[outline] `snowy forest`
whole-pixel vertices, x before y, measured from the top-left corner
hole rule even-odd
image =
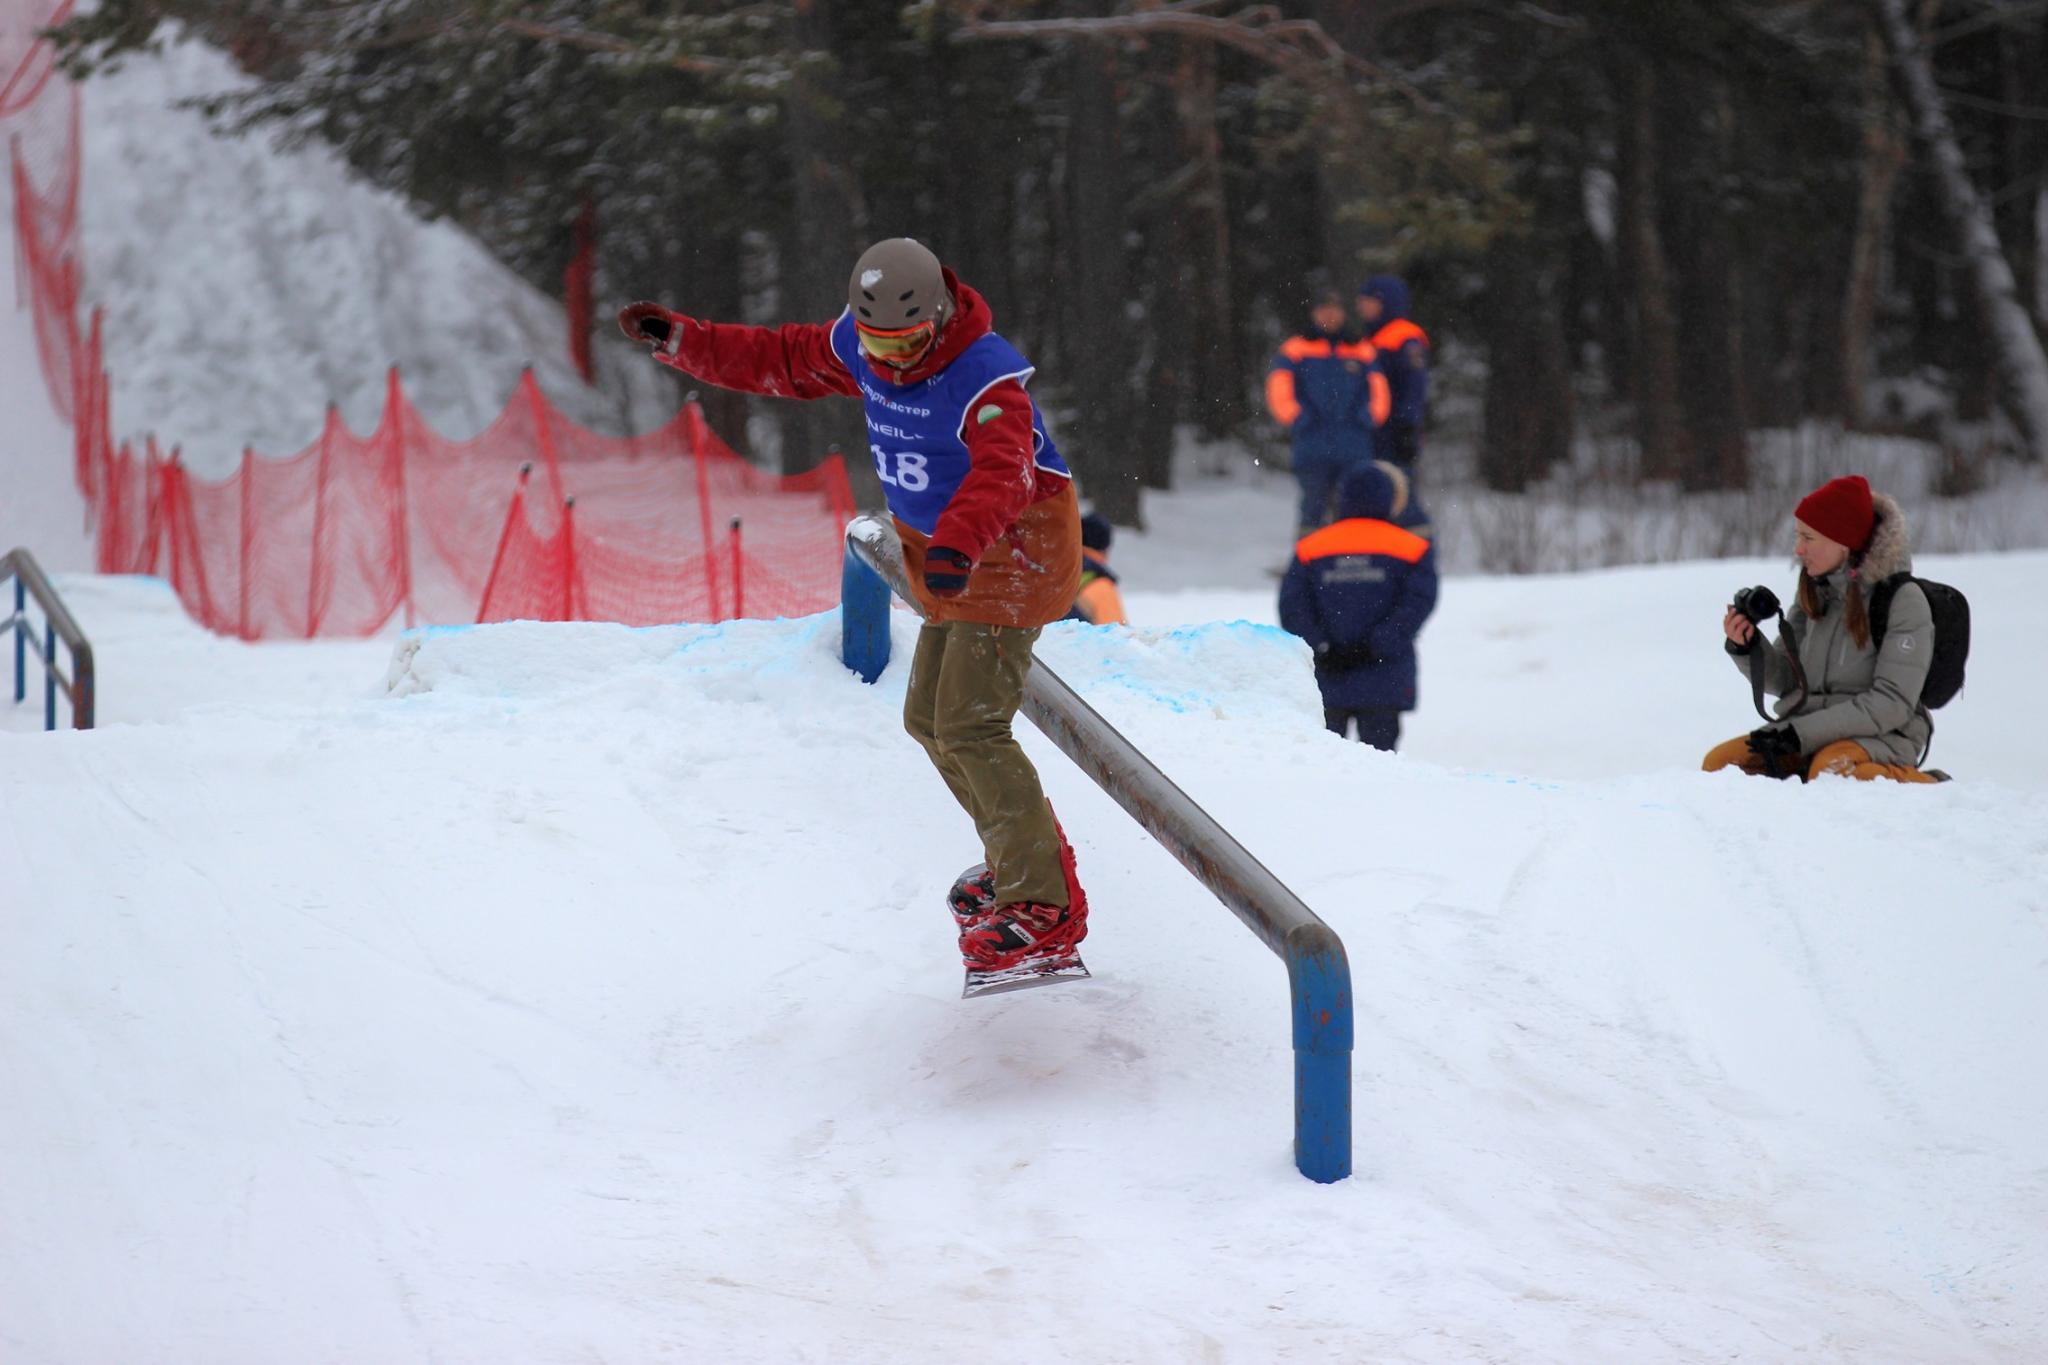
[[[1100,510],[1136,525],[1142,489],[1170,486],[1178,435],[1283,450],[1257,399],[1272,347],[1303,323],[1311,292],[1388,269],[1407,277],[1442,368],[1433,420],[1475,487],[1509,493],[1535,486],[1595,448],[1606,478],[1694,491],[1749,488],[1767,431],[1905,435],[1936,453],[1935,494],[1967,494],[2047,454],[2048,7],[2025,0],[1301,0],[1278,4],[796,0],[738,4],[633,0],[106,0],[61,31],[74,76],[185,29],[224,46],[259,84],[208,108],[221,124],[331,142],[366,178],[464,226],[534,284],[557,293],[580,250],[592,264],[593,329],[625,300],[650,296],[698,317],[768,322],[827,319],[842,306],[849,262],[879,236],[917,235],[991,300],[998,323],[1040,366],[1036,383]],[[791,472],[860,439],[858,411],[705,393],[713,424]]]

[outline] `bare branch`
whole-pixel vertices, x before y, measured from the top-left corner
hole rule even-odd
[[[991,41],[1043,41],[1067,38],[1110,40],[1163,36],[1188,38],[1234,48],[1286,74],[1308,87],[1359,95],[1352,78],[1394,89],[1426,112],[1439,113],[1436,103],[1410,82],[1350,52],[1313,20],[1288,19],[1274,4],[1255,4],[1224,17],[1210,13],[1214,0],[1197,0],[1122,15],[1024,20],[967,20],[952,31],[949,40],[959,43]]]

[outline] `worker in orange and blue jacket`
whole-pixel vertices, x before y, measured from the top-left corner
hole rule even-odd
[[[1299,534],[1305,534],[1327,523],[1332,492],[1346,471],[1374,458],[1376,429],[1388,419],[1391,401],[1387,379],[1381,372],[1373,345],[1346,333],[1343,297],[1334,290],[1319,294],[1311,313],[1311,329],[1285,341],[1266,376],[1266,401],[1270,414],[1290,434],[1294,474],[1300,487]]]
[[[1109,566],[1108,557],[1113,534],[1112,524],[1098,512],[1091,510],[1081,516],[1082,568],[1081,583],[1073,606],[1065,619],[1078,620],[1098,625],[1128,625],[1120,592],[1118,575]]]
[[[1361,285],[1356,307],[1366,335],[1377,353],[1390,390],[1391,406],[1388,418],[1376,431],[1376,456],[1411,472],[1421,453],[1421,435],[1425,420],[1431,358],[1430,338],[1408,315],[1410,296],[1406,282],[1392,275],[1377,275]]]
[[[1438,580],[1432,542],[1393,522],[1396,479],[1389,467],[1375,461],[1346,473],[1338,492],[1340,520],[1301,539],[1280,587],[1280,625],[1310,645],[1327,728],[1342,737],[1355,725],[1359,740],[1390,752],[1398,745],[1402,712],[1415,709],[1417,694],[1416,636],[1437,602]]]

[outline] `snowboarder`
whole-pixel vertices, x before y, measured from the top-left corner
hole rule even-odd
[[[895,237],[872,245],[853,266],[845,311],[831,324],[791,323],[775,328],[705,322],[644,301],[623,308],[618,321],[628,336],[651,344],[657,360],[724,388],[804,400],[840,396],[862,400],[874,460],[925,617],[906,690],[904,721],[980,834],[989,873],[957,883],[952,896],[962,957],[970,969],[999,970],[1071,948],[1085,936],[1087,903],[1076,876],[1073,852],[1012,729],[1041,629],[1070,608],[1081,576],[1079,511],[1072,476],[1025,387],[1035,368],[993,329],[988,303],[916,240]]]

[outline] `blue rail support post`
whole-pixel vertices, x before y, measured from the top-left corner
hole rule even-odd
[[[56,698],[58,687],[57,658],[57,638],[54,624],[46,623],[45,644],[43,659],[45,671],[45,731],[53,731],[56,727]]]
[[[873,684],[885,670],[890,658],[889,614],[890,610],[890,585],[849,545],[845,552],[842,575],[842,660],[866,683]]]
[[[1338,936],[1210,816],[1085,702],[1041,658],[1032,665],[1021,709],[1034,724],[1165,848],[1282,960],[1288,973],[1295,1054],[1295,1152],[1297,1169],[1311,1180],[1330,1184],[1351,1174],[1351,1054],[1354,1038],[1351,982],[1346,954]],[[885,666],[889,588],[915,606],[895,529],[881,518],[863,515],[848,525],[843,659],[870,682]],[[854,646],[880,630],[885,649],[878,664],[869,655],[856,663]],[[852,572],[855,557],[871,572],[863,579]],[[866,580],[888,584],[877,596]]]

